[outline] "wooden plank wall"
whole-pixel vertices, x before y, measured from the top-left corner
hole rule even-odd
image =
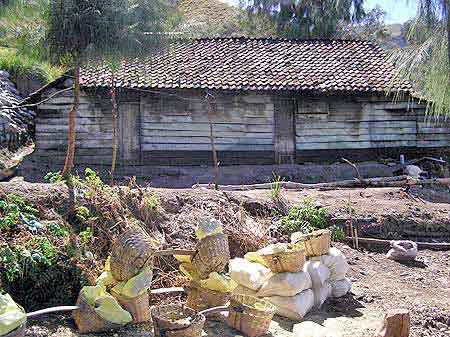
[[[296,117],[296,137],[297,151],[306,150],[336,150],[369,149],[400,147],[417,147],[417,111],[411,111],[407,112],[402,103],[396,106],[389,102],[363,100],[365,99],[339,98],[309,98],[299,99]]]
[[[174,156],[170,159],[177,163],[177,157],[183,156],[189,160],[189,152],[205,159],[209,162],[211,148],[210,133],[210,127],[208,117],[208,107],[202,94],[184,92],[171,95],[146,95],[141,97],[141,147],[145,158],[147,153],[166,151]],[[267,154],[273,152],[274,146],[273,134],[274,112],[274,105],[270,96],[253,94],[242,94],[238,95],[222,94],[215,97],[216,106],[212,115],[215,147],[219,153],[219,157],[225,165],[231,163],[239,163],[240,158],[245,160],[252,156],[255,160],[267,158]],[[228,155],[223,154],[233,154],[232,158]]]
[[[93,97],[89,96],[84,93],[81,98],[80,102],[80,106],[76,116],[76,163],[82,165],[110,165],[112,153],[111,147],[112,139],[112,129],[111,104],[107,98]],[[36,120],[35,134],[36,150],[33,156],[35,159],[59,165],[63,164],[66,152],[68,132],[68,115],[73,101],[73,97],[71,93],[66,93],[65,95],[53,98],[41,105],[40,105]]]

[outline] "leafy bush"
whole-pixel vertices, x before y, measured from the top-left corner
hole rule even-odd
[[[144,198],[144,202],[147,207],[151,210],[156,210],[159,203],[157,195],[155,193],[151,193],[151,195],[149,196],[146,195]]]
[[[87,221],[90,217],[90,212],[88,208],[84,206],[80,206],[75,209],[75,215],[77,220],[81,223],[83,223]]]
[[[25,247],[21,246],[11,247],[7,246],[0,250],[0,287],[9,294],[28,311],[61,305],[73,305],[80,290],[87,282],[83,272],[79,267],[56,249],[47,237],[36,237]]]
[[[68,236],[69,235],[69,231],[61,225],[57,223],[56,223],[51,222],[47,224],[47,228],[48,232],[58,238],[64,238]]]
[[[309,233],[317,229],[323,229],[327,228],[327,213],[326,209],[322,208],[317,208],[315,204],[315,199],[307,197],[300,204],[291,208],[287,216],[282,218],[282,223],[283,227],[292,232],[296,232]]]
[[[3,199],[0,199],[0,230],[8,230],[14,227],[20,223],[24,221],[30,220],[34,220],[38,213],[37,209],[27,204],[25,200],[22,197],[12,194]]]
[[[331,232],[332,236],[331,240],[335,242],[342,241],[345,239],[345,234],[344,230],[340,227],[336,225],[334,225],[328,228]]]
[[[57,171],[59,172],[49,172],[44,176],[44,180],[50,183],[58,183],[63,181],[63,176],[61,175],[61,171]]]

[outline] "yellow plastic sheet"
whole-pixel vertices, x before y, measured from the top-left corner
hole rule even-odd
[[[22,325],[26,320],[26,315],[22,308],[16,304],[9,294],[3,295],[0,294],[0,336],[5,335],[13,331]]]
[[[134,298],[142,295],[150,289],[153,276],[153,271],[151,267],[146,267],[137,275],[127,281],[121,282],[116,285],[113,289],[114,291],[123,296],[130,298]]]
[[[220,274],[216,272],[214,272],[210,274],[208,279],[200,281],[200,286],[203,288],[223,293],[230,293],[237,287],[237,283],[230,278],[230,277]]]
[[[84,287],[81,291],[85,298],[88,304],[98,313],[100,317],[108,321],[116,324],[123,325],[130,323],[132,321],[132,317],[130,313],[124,310],[113,296],[106,292],[105,288],[101,286],[93,286],[91,287]]]

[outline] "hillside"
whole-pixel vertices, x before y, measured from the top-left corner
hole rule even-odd
[[[182,26],[196,36],[228,35],[240,32],[239,21],[239,9],[229,5],[219,0],[179,0],[178,7],[180,14],[184,17]]]

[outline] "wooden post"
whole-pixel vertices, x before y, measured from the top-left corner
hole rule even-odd
[[[408,310],[404,309],[393,309],[395,310],[390,310],[385,314],[383,325],[377,333],[375,337],[409,337],[410,331],[410,314]]]
[[[216,191],[218,188],[219,170],[219,166],[217,152],[215,146],[214,138],[213,117],[216,111],[216,107],[215,102],[211,102],[214,98],[211,94],[207,92],[206,95],[206,99],[208,107],[208,118],[210,130],[210,136],[209,136],[211,143],[212,157],[213,155],[214,170],[215,174],[214,175],[214,184]]]

